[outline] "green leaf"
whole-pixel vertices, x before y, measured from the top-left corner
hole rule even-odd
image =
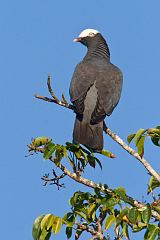
[[[48,230],[49,228],[48,229],[48,225],[50,218],[54,215],[50,214],[46,214],[43,218],[40,225],[41,225],[41,230],[45,229],[44,228]],[[51,226],[50,225],[50,227],[51,227]]]
[[[79,144],[75,144],[68,142],[66,142],[66,148],[70,151],[74,153],[78,151],[80,149],[80,145]]]
[[[85,160],[88,160],[87,155],[83,150],[82,149],[81,147],[79,151],[81,152],[81,154]],[[89,157],[90,155],[91,154],[88,155]]]
[[[160,146],[160,126],[157,126],[157,127],[153,129],[149,129],[148,128],[148,133],[149,131],[150,130],[150,133],[149,134],[152,136],[151,139],[154,145],[158,146],[159,148]],[[152,130],[152,134],[151,134],[151,130]]]
[[[55,160],[55,164],[58,166],[60,162],[64,156],[67,156],[67,150],[65,146],[59,145],[57,143],[56,148],[55,155],[56,159]]]
[[[128,240],[129,238],[128,226],[124,221],[123,223],[122,227],[123,225],[122,230],[123,236]]]
[[[134,141],[137,147],[137,145],[142,136],[147,130],[143,129],[139,129],[136,134],[134,138]]]
[[[66,227],[66,233],[67,239],[70,239],[72,235],[72,227]]]
[[[91,167],[95,168],[96,164],[95,158],[91,156],[88,156],[88,163],[89,163]]]
[[[81,164],[83,169],[85,168],[87,162],[86,161],[84,158],[80,158],[79,160]]]
[[[127,137],[127,141],[129,145],[131,141],[132,141],[136,134],[131,134]]]
[[[115,158],[115,155],[107,150],[103,149],[101,152],[101,154],[107,157],[111,158]]]
[[[64,224],[65,223],[67,226],[68,227],[73,227],[74,223],[75,225],[75,219],[76,221],[74,213],[70,212],[66,214],[65,215],[62,220]]]
[[[119,187],[113,191],[123,200],[124,198],[126,201],[126,190],[122,187]]]
[[[151,139],[154,145],[158,146],[159,148],[160,146],[160,138],[156,137],[151,137]]]
[[[141,136],[137,144],[138,152],[138,153],[142,158],[144,154],[144,146],[145,136]]]
[[[138,216],[138,210],[135,208],[131,208],[129,211],[128,217],[130,222],[133,224],[135,224]]]
[[[33,139],[32,143],[34,147],[39,147],[44,145],[50,142],[52,140],[50,138],[43,136],[42,137],[38,137],[34,139]]]
[[[49,230],[52,226],[54,222],[55,216],[54,215],[50,215],[48,219],[47,226],[47,230]]]
[[[109,215],[109,216],[106,220],[105,224],[105,228],[106,230],[110,228],[112,224],[116,221],[116,217],[113,215]]]
[[[157,128],[152,128],[148,129],[147,133],[151,136],[151,140],[153,143],[155,145],[159,147],[160,147],[160,126],[155,127]]]
[[[45,159],[49,159],[52,155],[56,149],[56,145],[54,143],[50,142],[49,143],[45,145],[44,149],[44,153],[43,158]]]
[[[52,215],[53,214],[46,214],[41,221],[40,225],[41,231],[41,240],[45,239],[45,240],[47,239],[43,237],[48,237],[48,236],[51,231],[49,230],[53,229],[51,230],[56,234],[60,231],[62,224],[62,219],[60,217]]]
[[[107,184],[104,184],[104,188],[107,189],[109,188]]]
[[[160,239],[160,222],[159,220],[158,227],[158,240]]]
[[[80,151],[75,151],[74,153],[77,159],[81,159],[83,155],[82,156],[82,152],[79,150]]]
[[[101,170],[102,170],[102,165],[99,159],[95,157],[94,158],[95,160],[98,164]]]
[[[60,229],[61,231],[62,223],[62,218],[61,218],[57,216],[56,215],[52,224],[52,230],[55,234],[59,233]]]
[[[147,131],[147,132],[149,135],[154,137],[155,136],[160,136],[160,126],[155,127],[157,128],[149,128]]]
[[[150,179],[148,189],[148,193],[149,193],[153,190],[158,187],[160,187],[160,183],[152,176]]]
[[[51,235],[51,230],[47,231],[44,227],[43,229],[40,236],[37,240],[49,240]]]
[[[77,202],[81,199],[82,193],[81,191],[78,191],[74,193],[73,197],[70,198],[69,203],[72,204],[70,205],[74,207]]]
[[[144,238],[146,240],[155,240],[158,233],[158,227],[156,225],[152,224],[148,224],[148,227],[145,233]]]
[[[146,228],[146,224],[144,223],[138,223],[138,226],[136,225],[133,226],[133,232],[139,232],[145,228]]]
[[[142,218],[143,222],[147,224],[147,222],[148,224],[151,217],[151,207],[149,203],[147,203],[145,207],[145,209],[142,213]]]
[[[119,200],[113,197],[114,198],[111,198],[105,201],[104,205],[105,209],[105,210],[110,209],[119,203]]]
[[[44,215],[40,215],[42,216],[39,216],[35,219],[32,230],[32,235],[34,240],[38,240],[39,237],[41,232],[41,227],[40,227],[42,219],[43,219]]]
[[[96,211],[98,207],[98,205],[94,203],[92,203],[89,208],[88,210],[87,208],[87,213],[86,211],[87,217],[88,219],[93,221],[95,217]]]
[[[124,209],[123,208],[117,217],[118,220],[122,220],[124,216],[126,216],[128,214],[128,210],[129,209],[125,208]]]
[[[85,214],[80,211],[76,210],[75,213],[85,220],[87,221],[87,219],[85,215]]]

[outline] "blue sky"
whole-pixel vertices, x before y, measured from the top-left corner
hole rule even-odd
[[[69,208],[68,201],[75,189],[88,191],[88,189],[66,178],[66,188],[59,191],[53,186],[43,187],[40,178],[43,174],[49,172],[52,167],[50,163],[42,160],[41,156],[26,158],[27,146],[30,142],[31,138],[44,135],[52,137],[55,142],[63,144],[67,141],[71,141],[74,116],[72,112],[52,104],[37,100],[32,96],[36,93],[43,95],[48,95],[46,85],[47,75],[51,73],[53,80],[53,87],[58,97],[63,91],[69,100],[68,90],[71,77],[76,64],[81,60],[87,50],[83,46],[72,41],[84,28],[94,28],[99,30],[107,40],[111,53],[111,61],[123,71],[124,76],[123,93],[119,104],[112,115],[106,120],[109,127],[125,140],[130,133],[135,132],[140,128],[147,128],[159,125],[160,115],[159,109],[160,69],[160,32],[159,28],[160,16],[159,12],[160,6],[159,0],[151,1],[147,0],[121,1],[109,0],[94,1],[96,0],[67,1],[63,0],[55,1],[30,0],[26,1],[16,0],[12,1],[6,0],[0,3],[0,64],[1,92],[0,97],[1,159],[0,163],[1,175],[0,187],[1,191],[1,200],[0,204],[1,214],[1,239],[13,239],[32,240],[31,234],[32,224],[36,216],[50,212],[62,217]],[[109,137],[105,136],[105,147],[117,155],[116,159],[101,158],[103,166],[103,173],[98,169],[87,169],[85,176],[97,182],[107,183],[111,188],[122,186],[126,188],[128,194],[140,200],[145,196],[149,177],[146,171],[137,160],[130,156]],[[147,141],[145,155],[151,164],[159,171],[159,149]],[[65,239],[63,231],[55,239]],[[142,239],[141,234],[133,236],[133,239]]]

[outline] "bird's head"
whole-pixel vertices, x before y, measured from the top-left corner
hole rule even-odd
[[[82,31],[78,37],[73,40],[75,42],[79,42],[83,44],[88,47],[90,45],[95,42],[97,42],[98,38],[102,37],[102,36],[99,31],[92,29],[86,29]]]

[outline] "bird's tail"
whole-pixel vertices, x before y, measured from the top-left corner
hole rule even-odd
[[[97,151],[101,151],[103,148],[103,121],[93,125],[83,120],[81,122],[80,120],[76,118],[74,126],[73,135],[73,143],[77,144],[78,143],[85,145],[87,147]]]

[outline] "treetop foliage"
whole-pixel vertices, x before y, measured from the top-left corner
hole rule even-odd
[[[107,184],[95,183],[93,181],[83,178],[83,174],[87,166],[94,168],[97,166],[103,169],[102,163],[92,150],[84,147],[80,145],[76,145],[68,142],[64,145],[54,143],[51,138],[43,136],[33,139],[30,145],[28,145],[30,154],[39,153],[43,154],[43,158],[52,162],[53,164],[53,178],[49,178],[49,174],[44,175],[42,179],[45,185],[50,184],[55,184],[59,189],[65,185],[59,182],[67,176],[71,177],[72,179],[93,189],[92,192],[88,192],[76,191],[70,199],[70,212],[65,213],[63,217],[55,216],[54,214],[50,213],[43,215],[37,217],[33,225],[32,235],[34,240],[49,240],[52,234],[58,234],[63,226],[66,228],[66,233],[67,239],[75,238],[73,239],[80,239],[84,232],[88,232],[92,235],[92,239],[111,239],[111,238],[107,230],[114,226],[114,231],[115,239],[130,239],[129,232],[131,231],[136,233],[145,229],[144,239],[149,240],[160,239],[160,233],[159,223],[160,219],[160,201],[159,196],[155,196],[153,190],[160,187],[160,183],[152,174],[148,185],[148,190],[147,194],[151,194],[154,200],[149,203],[142,203],[127,195],[126,191],[122,186],[115,189],[109,188]],[[139,156],[142,158],[144,154],[145,144],[146,138],[150,138],[154,145],[160,147],[160,126],[148,129],[140,129],[134,134],[130,134],[127,139],[129,145],[133,141],[136,145]],[[99,155],[99,156],[103,155],[110,158],[116,157],[114,154],[107,150],[103,150]],[[64,173],[60,176],[57,176],[54,166],[58,167]],[[67,160],[70,166],[70,169],[63,165],[63,159]]]

